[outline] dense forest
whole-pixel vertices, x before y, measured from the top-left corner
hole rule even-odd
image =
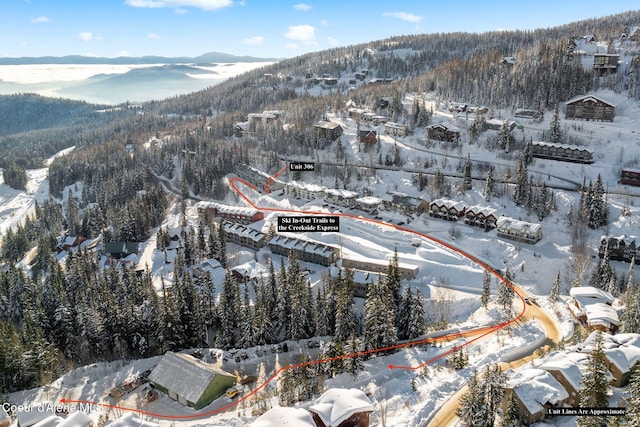
[[[226,250],[219,223],[204,220],[196,230],[185,230],[183,257],[175,264],[174,283],[157,296],[148,271],[137,273],[126,268],[101,270],[95,253],[79,252],[69,256],[63,269],[51,254],[60,235],[102,236],[105,241],[145,241],[155,234],[163,242],[161,225],[171,203],[180,198],[226,198],[228,191],[223,179],[240,163],[256,164],[271,172],[279,169],[278,155],[312,155],[325,146],[310,129],[328,111],[339,114],[348,101],[379,112],[381,96],[391,99],[385,113],[397,121],[425,126],[431,115],[417,104],[411,110],[403,109],[400,100],[408,93],[432,92],[442,99],[500,108],[550,109],[574,96],[602,86],[640,98],[638,69],[625,69],[615,76],[598,77],[567,53],[571,37],[593,33],[600,41],[617,37],[631,23],[640,23],[639,11],[542,30],[404,36],[303,55],[246,73],[203,91],[145,104],[140,112],[125,105],[111,108],[31,95],[0,96],[0,162],[7,184],[23,189],[26,169],[43,167],[43,161],[64,148],[76,147],[70,154],[54,159],[48,171],[51,199],[40,205],[26,222],[2,236],[1,254],[5,267],[0,272],[0,391],[7,392],[42,384],[69,367],[99,360],[142,357],[209,344],[229,349],[322,335],[335,337],[327,348],[330,356],[355,349],[368,350],[414,337],[444,320],[435,313],[425,313],[421,296],[409,289],[401,293],[395,262],[390,262],[387,279],[372,286],[361,317],[355,312],[349,274],[326,278],[323,290],[313,294],[293,256],[287,265],[271,266],[268,282],[256,285],[254,304],[248,303],[248,290],[228,274],[222,283],[214,283],[210,277],[196,277],[191,267],[205,258],[218,259],[224,267]],[[553,193],[527,175],[526,144],[518,141],[523,157],[515,163],[515,182],[509,192],[514,202],[544,218],[554,210]],[[600,181],[583,185],[581,202],[570,219],[575,226],[575,248],[584,234],[579,225],[596,229],[607,223]],[[386,85],[364,85],[352,91],[341,85],[322,96],[311,95],[305,75],[350,76],[365,68],[371,76],[394,80]],[[233,126],[252,112],[282,109],[288,126],[259,128],[239,142],[233,135]],[[605,263],[594,274],[593,284],[625,293],[634,310],[640,305],[640,293],[634,283],[607,273]],[[424,174],[416,174],[416,187],[443,196],[451,188],[434,162],[426,161]],[[347,165],[324,170],[328,181],[351,186],[363,173]],[[496,171],[488,170],[485,197],[507,194]],[[399,164],[403,159],[390,153],[374,153],[380,164]],[[36,246],[29,274],[15,266]],[[359,369],[355,366],[332,365],[327,375]],[[640,333],[637,323],[626,317],[622,329]],[[495,151],[503,151],[513,142],[497,139]],[[512,67],[500,63],[505,55],[519,58]],[[380,310],[388,300],[394,301],[392,310]],[[296,394],[288,393],[282,400],[294,400]],[[461,160],[460,172],[471,169]],[[344,161],[337,146],[336,161]]]

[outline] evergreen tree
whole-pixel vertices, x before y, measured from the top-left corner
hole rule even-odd
[[[353,303],[353,294],[355,285],[353,281],[353,270],[346,270],[342,285],[339,289],[337,298],[335,322],[335,331],[334,335],[336,340],[346,342],[350,336],[356,333],[356,314],[355,307]]]
[[[491,290],[490,291],[491,280],[491,276],[488,270],[484,270],[483,275],[482,291],[481,298],[481,302],[482,306],[486,309],[490,300]]]
[[[493,165],[490,165],[488,170],[487,177],[485,184],[484,192],[483,197],[484,197],[486,201],[490,201],[491,197],[494,193],[494,189],[495,181],[493,174],[494,174],[494,170]]]
[[[640,367],[637,363],[633,368],[629,383],[626,389],[625,401],[626,411],[626,419],[629,426],[640,421]]]
[[[472,166],[469,154],[466,160],[465,160],[463,172],[463,184],[462,186],[463,190],[471,190],[472,188],[472,181],[471,172]]]
[[[560,295],[561,285],[561,281],[560,272],[557,272],[552,287],[550,291],[549,299],[554,302],[558,300]]]
[[[371,350],[390,346],[396,343],[397,339],[397,334],[394,310],[388,306],[389,294],[385,292],[384,285],[379,281],[369,285],[368,294],[364,309],[364,342],[365,350]]]
[[[519,158],[516,173],[516,184],[513,195],[513,200],[515,204],[519,206],[523,204],[528,199],[530,187],[529,182],[527,166],[523,162],[522,158]]]
[[[562,130],[560,125],[559,106],[557,102],[554,107],[554,112],[550,124],[550,141],[554,143],[562,143]]]
[[[482,416],[485,403],[481,385],[476,371],[474,370],[471,377],[467,382],[468,391],[460,398],[459,405],[456,414],[464,426],[484,426]]]
[[[609,372],[606,366],[606,357],[603,350],[603,339],[601,331],[596,331],[595,339],[593,343],[593,348],[590,355],[586,371],[583,376],[582,381],[583,388],[580,392],[580,406],[585,407],[608,407],[608,399],[607,394],[609,389],[608,380]],[[577,426],[582,427],[598,427],[607,425],[607,417],[594,415],[585,417],[577,417]]]
[[[408,323],[408,334],[407,338],[410,340],[415,339],[423,335],[426,330],[426,325],[424,303],[424,299],[422,294],[418,288],[412,295],[409,312]]]
[[[497,296],[497,303],[501,305],[508,313],[511,308],[514,296],[514,290],[508,285],[509,280],[505,271],[504,280],[501,280],[498,287]]]

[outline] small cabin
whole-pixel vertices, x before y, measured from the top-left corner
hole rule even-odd
[[[620,55],[616,54],[594,54],[594,60],[593,69],[601,74],[601,75],[615,73],[617,70],[620,63]]]
[[[447,142],[458,142],[460,137],[460,133],[459,129],[453,126],[447,125],[443,123],[437,123],[427,127],[427,132],[429,140],[435,140]]]

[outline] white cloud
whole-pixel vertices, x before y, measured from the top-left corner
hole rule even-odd
[[[290,26],[289,31],[285,34],[285,38],[294,41],[301,42],[307,44],[312,44],[315,40],[315,28],[310,25],[299,25],[295,26]]]
[[[164,38],[160,35],[156,33],[149,33],[148,35],[147,33],[147,38],[155,40],[161,39]]]
[[[94,37],[92,33],[88,32],[82,32],[77,34],[78,38],[85,42],[89,42],[94,40]]]
[[[386,17],[391,17],[412,23],[418,23],[422,21],[424,17],[404,12],[387,12],[382,15]]]
[[[262,36],[255,36],[244,39],[242,42],[243,44],[252,45],[262,45],[264,42],[265,38]]]
[[[49,18],[45,16],[41,16],[31,20],[31,23],[37,23],[35,24],[42,23],[46,23],[51,22],[53,21]]]
[[[96,36],[94,35],[90,32],[82,32],[77,34],[78,38],[84,42],[100,41],[104,40],[104,38],[100,36]]]
[[[312,9],[312,6],[308,4],[304,3],[298,3],[300,4],[296,4],[292,7],[296,10],[301,11],[308,11]]]
[[[132,7],[149,8],[173,8],[179,10],[184,7],[191,7],[206,10],[214,10],[230,6],[233,4],[233,0],[125,0],[125,4]]]

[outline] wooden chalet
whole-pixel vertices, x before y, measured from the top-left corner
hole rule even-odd
[[[624,168],[621,172],[621,176],[619,182],[624,185],[640,186],[640,169]]]
[[[569,292],[572,300],[567,306],[574,318],[591,332],[598,330],[609,333],[615,333],[620,323],[617,312],[611,305],[614,300],[613,296],[608,292],[598,288],[587,286],[572,287]]]
[[[577,352],[554,352],[543,359],[541,364],[538,368],[546,371],[554,377],[563,387],[567,392],[568,396],[565,402],[566,405],[574,408],[579,406],[580,400],[580,392],[584,389],[584,385],[582,381],[583,375],[586,371],[589,360],[588,354]]]
[[[607,333],[602,333],[603,349],[606,359],[605,363],[611,375],[609,382],[613,387],[623,387],[627,385],[631,376],[633,368],[640,363],[640,334],[634,333],[624,333],[615,335]],[[582,345],[582,352],[591,353],[595,344],[596,333],[592,332]]]
[[[566,111],[565,115],[566,119],[576,119],[606,121],[613,122],[615,115],[615,105],[592,95],[585,95],[566,102]]]
[[[497,218],[496,213],[495,215],[496,210],[492,208],[478,205],[470,207],[466,209],[465,216],[465,222],[466,224],[482,228],[488,231],[496,228]]]
[[[429,210],[429,203],[424,199],[413,197],[401,192],[392,191],[388,191],[382,198],[383,205],[385,209],[391,210],[406,214],[415,214],[419,215]]]
[[[531,142],[531,155],[534,157],[563,161],[589,164],[593,163],[593,150],[586,147],[564,144],[537,141]]]
[[[459,202],[447,199],[436,199],[429,203],[429,214],[430,216],[451,221],[456,221],[465,216],[467,206],[463,202]]]
[[[351,107],[352,108],[348,108],[348,117],[352,119],[358,121],[363,119],[363,115],[368,112],[366,109]]]
[[[358,133],[358,141],[367,145],[372,145],[376,144],[377,140],[377,132],[373,130],[365,129],[367,130],[359,130]]]
[[[602,75],[616,72],[620,63],[620,54],[605,54],[595,53],[594,56],[594,60],[593,69],[598,72]]]
[[[331,203],[346,207],[354,207],[356,198],[358,198],[358,193],[353,191],[340,189],[331,189],[329,188],[324,190],[324,202]]]
[[[515,121],[510,120],[490,119],[485,121],[485,125],[486,129],[499,131],[505,123],[507,126],[509,131],[511,131],[516,128],[516,124]]]
[[[314,125],[314,128],[318,137],[324,139],[328,141],[333,141],[337,139],[343,132],[343,128],[337,123],[332,122],[328,121],[320,121]]]
[[[82,243],[88,239],[84,236],[79,235],[75,236],[64,235],[59,240],[56,248],[56,252],[69,251],[77,247]]]
[[[458,142],[460,137],[460,133],[459,129],[453,126],[442,123],[439,123],[427,126],[427,135],[430,140],[435,140],[447,142]]]

